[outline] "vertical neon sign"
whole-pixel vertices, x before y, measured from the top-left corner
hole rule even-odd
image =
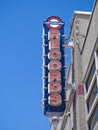
[[[50,116],[59,116],[63,115],[63,113],[65,109],[65,93],[64,89],[65,85],[65,78],[64,80],[65,75],[65,71],[64,67],[65,65],[64,52],[63,43],[64,45],[64,40],[62,36],[63,34],[64,36],[64,23],[60,18],[55,16],[51,16],[44,22],[43,27],[43,101],[42,99],[44,110],[44,114]]]

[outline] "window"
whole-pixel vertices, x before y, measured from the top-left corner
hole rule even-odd
[[[88,123],[89,129],[89,130],[93,130],[98,120],[98,104],[97,104],[93,113]]]
[[[90,109],[91,108],[94,101],[97,93],[98,93],[97,80],[95,78],[95,82],[94,82],[92,90],[90,95],[87,101],[87,105],[88,111],[89,113]]]
[[[91,82],[96,69],[95,64],[95,59],[92,65],[87,79],[86,86],[86,91],[88,91],[89,87]]]

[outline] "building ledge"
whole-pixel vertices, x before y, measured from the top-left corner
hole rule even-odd
[[[74,14],[80,14],[87,15],[91,15],[92,13],[91,12],[81,11],[75,11]]]

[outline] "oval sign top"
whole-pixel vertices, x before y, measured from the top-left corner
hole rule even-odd
[[[45,23],[47,24],[48,28],[52,28],[57,29],[61,28],[62,24],[64,24],[60,18],[56,16],[52,16],[48,18]]]

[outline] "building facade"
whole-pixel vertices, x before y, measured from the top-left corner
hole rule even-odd
[[[98,0],[95,0],[95,1],[92,13],[88,12],[75,11],[74,14],[71,24],[70,36],[71,42],[72,40],[73,45],[71,48],[71,55],[72,55],[70,64],[69,69],[68,76],[66,80],[65,88],[66,98],[66,108],[65,112],[63,116],[58,118],[53,118],[50,120],[51,124],[51,130],[98,130]]]

